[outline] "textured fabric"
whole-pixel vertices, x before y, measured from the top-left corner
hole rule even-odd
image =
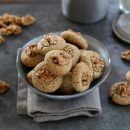
[[[48,99],[36,94],[37,93],[32,92],[32,90],[28,87],[26,85],[22,80],[18,74],[18,87],[17,106],[17,113],[19,114],[28,115],[33,118],[35,122],[36,122],[54,121],[64,119],[69,117],[78,116],[85,116],[92,117],[100,115],[102,111],[100,102],[99,89],[97,88],[92,91],[92,92],[85,96],[75,99],[61,101],[57,100]]]

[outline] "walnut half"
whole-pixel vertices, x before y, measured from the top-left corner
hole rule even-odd
[[[126,60],[130,61],[130,50],[127,50],[121,53],[121,58]]]

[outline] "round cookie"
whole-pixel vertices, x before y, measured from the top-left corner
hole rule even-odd
[[[60,50],[64,48],[66,42],[65,41],[62,37],[61,37],[52,33],[51,33],[47,35],[44,35],[42,39],[39,41],[37,47],[38,45],[37,49],[38,47],[38,52],[40,52],[40,53],[45,55],[46,53],[52,50]]]
[[[57,76],[50,73],[50,71],[48,71],[46,67],[44,62],[42,62],[38,64],[34,69],[32,75],[32,82],[33,86],[42,92],[47,93],[51,93],[55,91],[62,85],[63,81],[63,76]]]
[[[44,60],[44,55],[38,53],[37,50],[37,44],[31,44],[33,45],[29,45],[26,49],[25,47],[25,51],[24,49],[23,52],[21,54],[21,60],[24,65],[28,67],[34,67],[39,63]]]
[[[85,62],[88,66],[91,71],[93,71],[93,78],[96,79],[100,78],[100,76],[101,76],[105,65],[104,64],[103,58],[101,58],[101,57],[97,52],[85,50],[80,50],[80,61]]]
[[[63,51],[64,51],[70,55],[72,59],[72,66],[74,66],[78,61],[80,56],[80,52],[79,49],[75,46],[71,44],[67,43],[63,49]]]
[[[87,49],[88,48],[88,44],[86,39],[84,39],[82,35],[78,32],[74,32],[74,31],[70,29],[61,33],[61,37],[65,39],[65,41],[74,45],[82,49]]]
[[[130,84],[128,82],[124,81],[125,82],[118,82],[112,85],[110,89],[110,93],[109,94],[112,99],[113,102],[120,105],[129,105],[130,103]]]
[[[68,74],[63,77],[63,83],[60,88],[59,88],[57,92],[60,94],[65,95],[70,95],[76,93],[76,92],[73,87],[72,84],[72,74],[70,71]]]
[[[72,82],[74,89],[78,92],[82,92],[88,89],[89,89],[89,87],[91,83],[93,80],[93,76],[92,72],[91,72],[86,64],[82,62],[81,62],[77,64],[73,70],[72,75]]]
[[[126,78],[129,83],[130,81],[130,72],[129,70],[126,74]]]
[[[27,78],[30,84],[32,84],[32,76],[33,70],[29,71],[26,75]]]
[[[55,75],[65,75],[71,70],[72,64],[71,56],[65,52],[60,50],[53,50],[49,52],[48,52],[45,57],[44,61],[45,61],[46,66],[51,73]]]

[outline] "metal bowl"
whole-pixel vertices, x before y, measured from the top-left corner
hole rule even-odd
[[[89,50],[92,50],[98,52],[104,60],[105,64],[105,67],[102,75],[100,79],[93,81],[92,84],[91,84],[89,89],[81,93],[78,93],[70,95],[58,95],[48,94],[44,93],[37,89],[32,86],[28,81],[26,77],[26,75],[29,70],[30,69],[26,67],[21,63],[20,56],[21,58],[21,53],[27,46],[31,44],[39,41],[42,37],[43,36],[40,36],[36,38],[33,39],[27,43],[20,49],[19,49],[17,57],[16,64],[18,72],[21,76],[21,77],[25,83],[26,83],[29,88],[33,90],[33,92],[38,94],[44,97],[52,99],[62,100],[75,98],[83,96],[87,94],[93,90],[95,88],[100,86],[102,82],[106,79],[110,71],[111,66],[111,62],[109,54],[106,48],[98,41],[92,37],[87,35],[82,34],[84,35],[83,36],[87,39],[89,47]],[[59,34],[61,32],[55,32],[55,34]]]

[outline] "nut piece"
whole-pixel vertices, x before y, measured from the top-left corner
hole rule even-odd
[[[121,53],[121,58],[126,60],[130,61],[130,50],[127,50]]]
[[[129,70],[126,74],[126,78],[129,83],[130,81],[130,72]]]
[[[1,28],[0,30],[0,34],[3,35],[11,35],[12,33],[12,31],[8,28]]]
[[[113,85],[112,86],[110,89],[110,97],[111,97],[113,102],[117,104],[124,105],[129,105],[130,103],[130,84],[128,82],[124,81],[125,82],[118,82]]]
[[[0,94],[2,94],[6,92],[9,88],[9,85],[5,82],[1,80],[0,81]]]
[[[29,46],[28,46],[25,51],[26,54],[31,57],[35,57],[37,53],[36,51],[37,49],[37,44],[33,44]]]
[[[92,56],[91,59],[93,70],[96,72],[101,72],[103,70],[104,66],[104,62],[102,58],[100,57]]]
[[[33,16],[29,15],[25,15],[27,16],[24,16],[21,18],[22,22],[21,20],[22,24],[22,25],[27,26],[33,24],[36,20]]]
[[[22,31],[21,27],[17,25],[9,25],[7,28],[13,33],[11,34],[17,35],[21,33]]]
[[[4,27],[8,27],[7,26],[3,21],[0,21],[0,28]]]
[[[4,43],[5,41],[4,37],[0,35],[0,44]]]

